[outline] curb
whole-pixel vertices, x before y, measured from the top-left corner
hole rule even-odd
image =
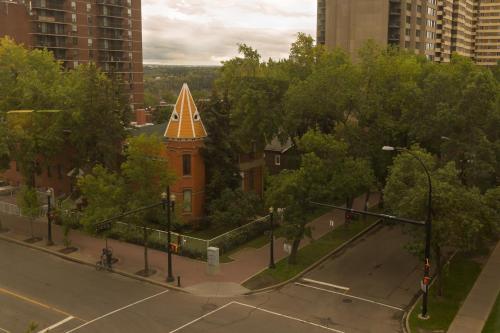
[[[321,264],[333,255],[345,249],[350,244],[374,229],[377,227],[379,227],[383,220],[384,219],[379,219],[371,225],[340,245],[336,248],[328,253],[305,269],[293,277],[287,280],[271,286],[259,289],[253,290],[242,295],[251,295],[259,293],[267,292],[273,290],[278,289],[298,279]],[[242,284],[257,275],[269,268],[267,268],[250,277],[241,283]]]
[[[8,242],[23,246],[40,251],[44,252],[48,254],[53,255],[65,260],[84,265],[92,267],[95,267],[96,265],[87,261],[77,258],[55,251],[49,249],[8,237],[0,234],[0,240],[4,240]],[[143,282],[149,283],[158,286],[178,291],[185,293],[189,293],[185,289],[143,277],[132,274],[125,271],[115,269],[111,269],[111,272],[133,279]]]

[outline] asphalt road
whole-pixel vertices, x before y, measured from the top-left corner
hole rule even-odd
[[[187,333],[202,332],[240,333],[293,332],[400,332],[400,321],[404,308],[410,301],[417,289],[420,274],[418,261],[407,253],[403,248],[406,238],[398,228],[386,228],[376,231],[352,245],[342,253],[328,260],[301,280],[270,293],[234,298],[206,298],[169,290],[107,272],[97,271],[91,267],[77,264],[9,242],[0,241],[0,332],[9,333],[25,332],[31,321],[38,324],[36,332],[42,332],[51,326],[50,333],[119,332],[183,332]]]

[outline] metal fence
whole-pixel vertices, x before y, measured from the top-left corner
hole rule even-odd
[[[171,242],[174,252],[197,259],[206,259],[206,255],[208,244],[208,240],[203,239],[180,234],[175,232],[171,232]],[[138,243],[142,243],[143,239],[143,232],[144,228],[135,225],[121,222],[114,222],[111,233],[128,241]],[[152,247],[154,247],[165,250],[167,245],[168,234],[166,231],[150,228],[146,228],[148,232],[149,242]]]
[[[5,202],[1,202],[0,200],[0,212],[3,213],[10,215],[22,216],[19,208],[17,205]]]

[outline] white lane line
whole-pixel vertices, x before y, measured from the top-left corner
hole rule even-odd
[[[230,302],[220,307],[219,308],[209,312],[189,322],[169,332],[170,333],[174,333],[186,327],[203,319],[204,318],[209,316],[229,306],[235,302]]]
[[[66,333],[70,333],[75,331],[86,326],[116,313],[133,306],[166,293],[169,290],[165,290],[165,291],[159,293],[140,300],[113,311],[87,322],[77,327],[65,332]]]
[[[66,318],[57,323],[56,323],[49,327],[38,332],[39,333],[46,333],[55,328],[75,318],[72,316],[70,316]]]
[[[332,287],[336,289],[345,290],[346,292],[350,290],[350,288],[337,285],[324,282],[311,279],[306,278],[302,278],[302,281],[321,285],[326,286]]]
[[[389,305],[371,300],[355,296],[326,289],[312,286],[296,282],[294,283],[297,285],[302,286],[308,288],[310,288],[327,292],[355,299],[370,303],[379,305],[385,307],[400,311],[405,311],[404,309]]]
[[[272,311],[246,304],[234,301],[232,303],[240,305],[246,307],[254,309],[271,314],[288,319],[311,325],[317,327],[327,330],[339,333],[344,333],[343,331],[337,330],[332,328],[317,324],[313,322],[308,321],[298,318],[286,315]]]
[[[0,331],[6,333],[10,333],[10,331],[0,328]]]

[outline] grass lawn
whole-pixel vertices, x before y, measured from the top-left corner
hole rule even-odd
[[[438,330],[445,332],[448,328],[473,285],[481,271],[481,265],[476,261],[471,258],[461,254],[457,254],[452,260],[447,268],[445,266],[443,277],[443,297],[437,296],[437,283],[434,283],[430,291],[428,303],[428,312],[431,318],[427,320],[419,320],[418,315],[421,311],[421,300],[415,307],[410,316],[409,322],[411,330],[415,333]]]
[[[370,218],[365,221],[360,219],[350,224],[349,226],[343,225],[300,249],[297,258],[297,264],[293,265],[288,264],[288,258],[284,258],[277,263],[275,270],[267,269],[251,279],[244,283],[245,287],[251,289],[258,289],[273,285],[287,280],[295,276],[299,273],[355,235],[374,223],[377,220],[374,218]]]
[[[483,333],[491,333],[500,332],[500,293],[497,297],[497,298],[496,302],[490,314],[487,322],[482,332]]]

